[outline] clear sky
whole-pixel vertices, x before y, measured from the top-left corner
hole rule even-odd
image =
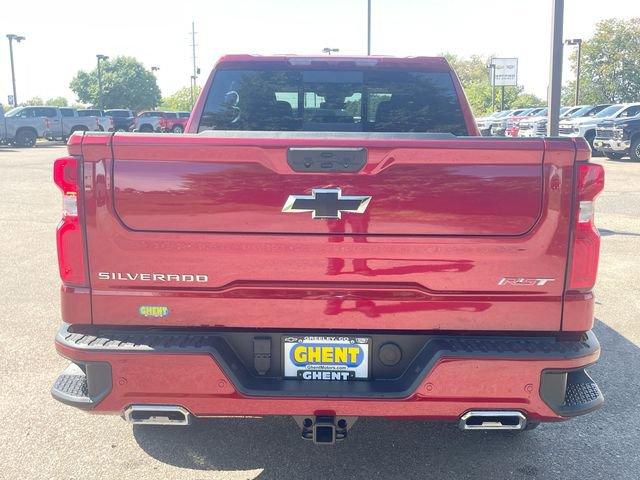
[[[197,61],[204,77],[208,74],[216,58],[225,53],[276,53],[319,54],[324,47],[340,48],[340,54],[366,54],[366,0],[183,0],[179,1],[117,0],[86,2],[23,0],[3,0],[0,9],[0,103],[7,104],[7,95],[12,92],[6,33],[14,33],[26,36],[26,41],[14,46],[18,95],[20,102],[36,95],[44,99],[61,95],[74,102],[75,96],[67,86],[78,69],[90,69],[95,66],[97,53],[113,56],[125,54],[135,56],[147,66],[159,66],[158,81],[164,96],[188,84],[191,73],[190,31],[192,18],[196,24]],[[544,97],[547,89],[550,34],[551,0],[372,0],[372,53],[396,55],[435,55],[446,51],[463,56],[474,54],[519,57],[519,81],[527,90]],[[613,17],[627,18],[640,15],[640,0],[565,0],[565,38],[589,37],[598,20]],[[572,74],[567,69],[563,79],[569,80]]]

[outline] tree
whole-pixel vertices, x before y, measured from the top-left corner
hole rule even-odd
[[[475,115],[483,115],[491,112],[493,107],[492,90],[487,65],[490,59],[475,55],[468,58],[462,58],[452,54],[443,54],[457,73],[463,86],[468,100]],[[542,105],[545,101],[532,94],[525,93],[522,86],[504,87],[504,104],[507,109]],[[498,109],[502,103],[502,89],[497,86],[495,102]]]
[[[35,96],[22,103],[22,105],[27,106],[39,106],[44,104],[44,102],[42,98],[37,96]]]
[[[191,88],[189,87],[183,87],[168,97],[163,98],[160,104],[161,107],[168,110],[183,111],[191,111],[194,102],[201,90],[201,86],[196,86],[193,96],[193,101],[192,103]]]
[[[68,106],[68,102],[66,98],[61,96],[60,96],[48,99],[45,103],[45,105],[50,106],[62,107],[66,107]]]
[[[120,56],[110,60],[101,60],[102,108],[126,108],[137,110],[155,108],[161,100],[161,94],[154,74],[133,57]],[[99,93],[97,73],[97,68],[89,72],[79,71],[70,83],[70,87],[76,94],[80,102],[95,105],[99,104]]]
[[[640,18],[632,18],[627,20],[619,19],[609,19],[599,22],[596,26],[596,30],[592,38],[583,41],[580,78],[580,103],[618,103],[638,101],[640,97],[640,32]],[[567,104],[573,104],[575,96],[575,80],[566,84],[562,99],[570,100]],[[571,54],[570,60],[575,74],[577,65],[577,50]]]

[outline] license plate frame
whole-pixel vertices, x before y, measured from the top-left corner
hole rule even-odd
[[[371,376],[371,337],[348,335],[288,335],[282,337],[283,378],[305,381],[368,381]]]

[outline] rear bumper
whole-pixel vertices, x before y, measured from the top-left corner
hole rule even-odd
[[[74,362],[57,380],[52,390],[54,398],[71,405],[96,412],[121,414],[128,406],[138,404],[179,405],[196,416],[301,415],[322,415],[404,417],[445,420],[456,420],[469,410],[521,410],[531,421],[553,421],[589,412],[599,407],[603,401],[601,393],[584,371],[584,367],[596,362],[601,349],[592,331],[573,341],[558,341],[552,337],[526,337],[398,334],[386,336],[403,345],[415,345],[401,374],[391,378],[354,382],[308,382],[282,378],[275,374],[260,375],[247,363],[242,344],[244,336],[276,339],[282,332],[256,332],[102,329],[86,326],[79,332],[64,323],[56,338],[57,352]],[[280,343],[272,342],[271,357],[279,371]],[[372,348],[372,359],[383,336],[376,332]]]

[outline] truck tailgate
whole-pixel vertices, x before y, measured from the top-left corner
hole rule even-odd
[[[575,144],[570,140],[499,140],[475,138],[428,139],[359,137],[330,139],[317,137],[195,135],[175,136],[119,134],[94,138],[83,145],[88,254],[94,323],[320,329],[354,328],[432,330],[559,330],[561,322],[562,300],[568,243]],[[311,212],[287,213],[282,210],[290,195],[310,196],[313,190],[339,188],[344,196],[371,196],[364,213],[343,213],[340,219],[313,219]],[[364,150],[367,163],[359,171],[295,172],[287,161],[289,148],[322,149],[333,154],[347,148]],[[513,279],[547,279],[536,286]],[[164,312],[161,318],[144,312]]]

